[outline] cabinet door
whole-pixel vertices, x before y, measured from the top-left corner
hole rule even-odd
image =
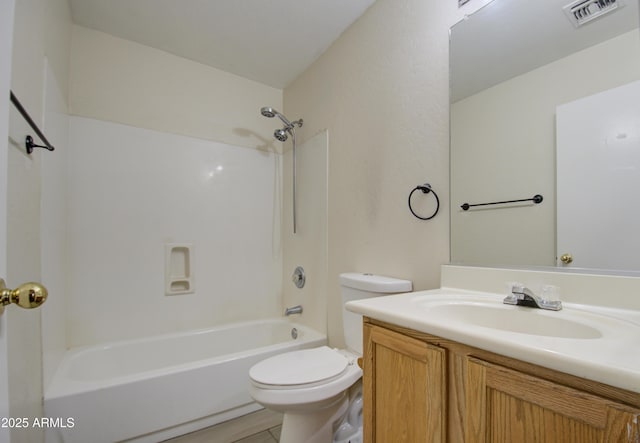
[[[580,443],[598,442],[603,443],[640,441],[638,421],[640,410],[558,384],[485,362],[470,358],[467,365],[466,394],[465,439],[467,443],[535,442]]]
[[[445,350],[401,334],[380,327],[364,324],[364,348],[364,440],[368,443],[413,443],[426,442],[433,443],[446,442]]]

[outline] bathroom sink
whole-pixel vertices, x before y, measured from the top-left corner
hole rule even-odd
[[[563,307],[559,312],[529,307],[504,304],[505,294],[481,292],[452,288],[440,289],[379,297],[347,303],[347,309],[376,321],[398,326],[456,342],[580,377],[587,378],[640,393],[640,353],[637,348],[640,341],[640,311],[588,304],[580,304],[563,301]]]
[[[447,321],[517,333],[560,338],[581,339],[594,339],[602,337],[601,331],[594,326],[567,318],[566,312],[558,311],[547,311],[529,308],[493,303],[467,302],[451,302],[431,304],[425,302],[426,313],[430,316],[434,316]]]

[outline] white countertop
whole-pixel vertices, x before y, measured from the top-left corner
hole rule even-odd
[[[577,376],[640,393],[640,311],[565,303],[562,311],[549,311],[533,308],[501,304],[504,295],[447,288],[379,297],[349,302],[345,307],[350,311],[375,319],[437,336]],[[522,327],[507,321],[487,324],[495,318],[483,317],[486,313],[526,320]],[[467,317],[448,314],[450,305],[463,305]],[[528,324],[537,326],[534,334],[524,332]],[[563,332],[563,324],[569,325],[569,332]],[[580,337],[583,330],[594,332]],[[574,337],[571,332],[573,327],[578,331]]]

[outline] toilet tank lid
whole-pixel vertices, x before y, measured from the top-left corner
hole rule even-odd
[[[412,289],[412,282],[408,280],[404,280],[395,278],[365,273],[344,273],[339,276],[340,285],[343,286],[365,291],[381,293],[391,293],[410,292]]]

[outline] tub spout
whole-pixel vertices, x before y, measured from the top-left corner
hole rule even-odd
[[[287,308],[285,310],[284,315],[287,316],[294,314],[301,314],[303,311],[303,309],[301,305],[298,305],[293,307]]]

